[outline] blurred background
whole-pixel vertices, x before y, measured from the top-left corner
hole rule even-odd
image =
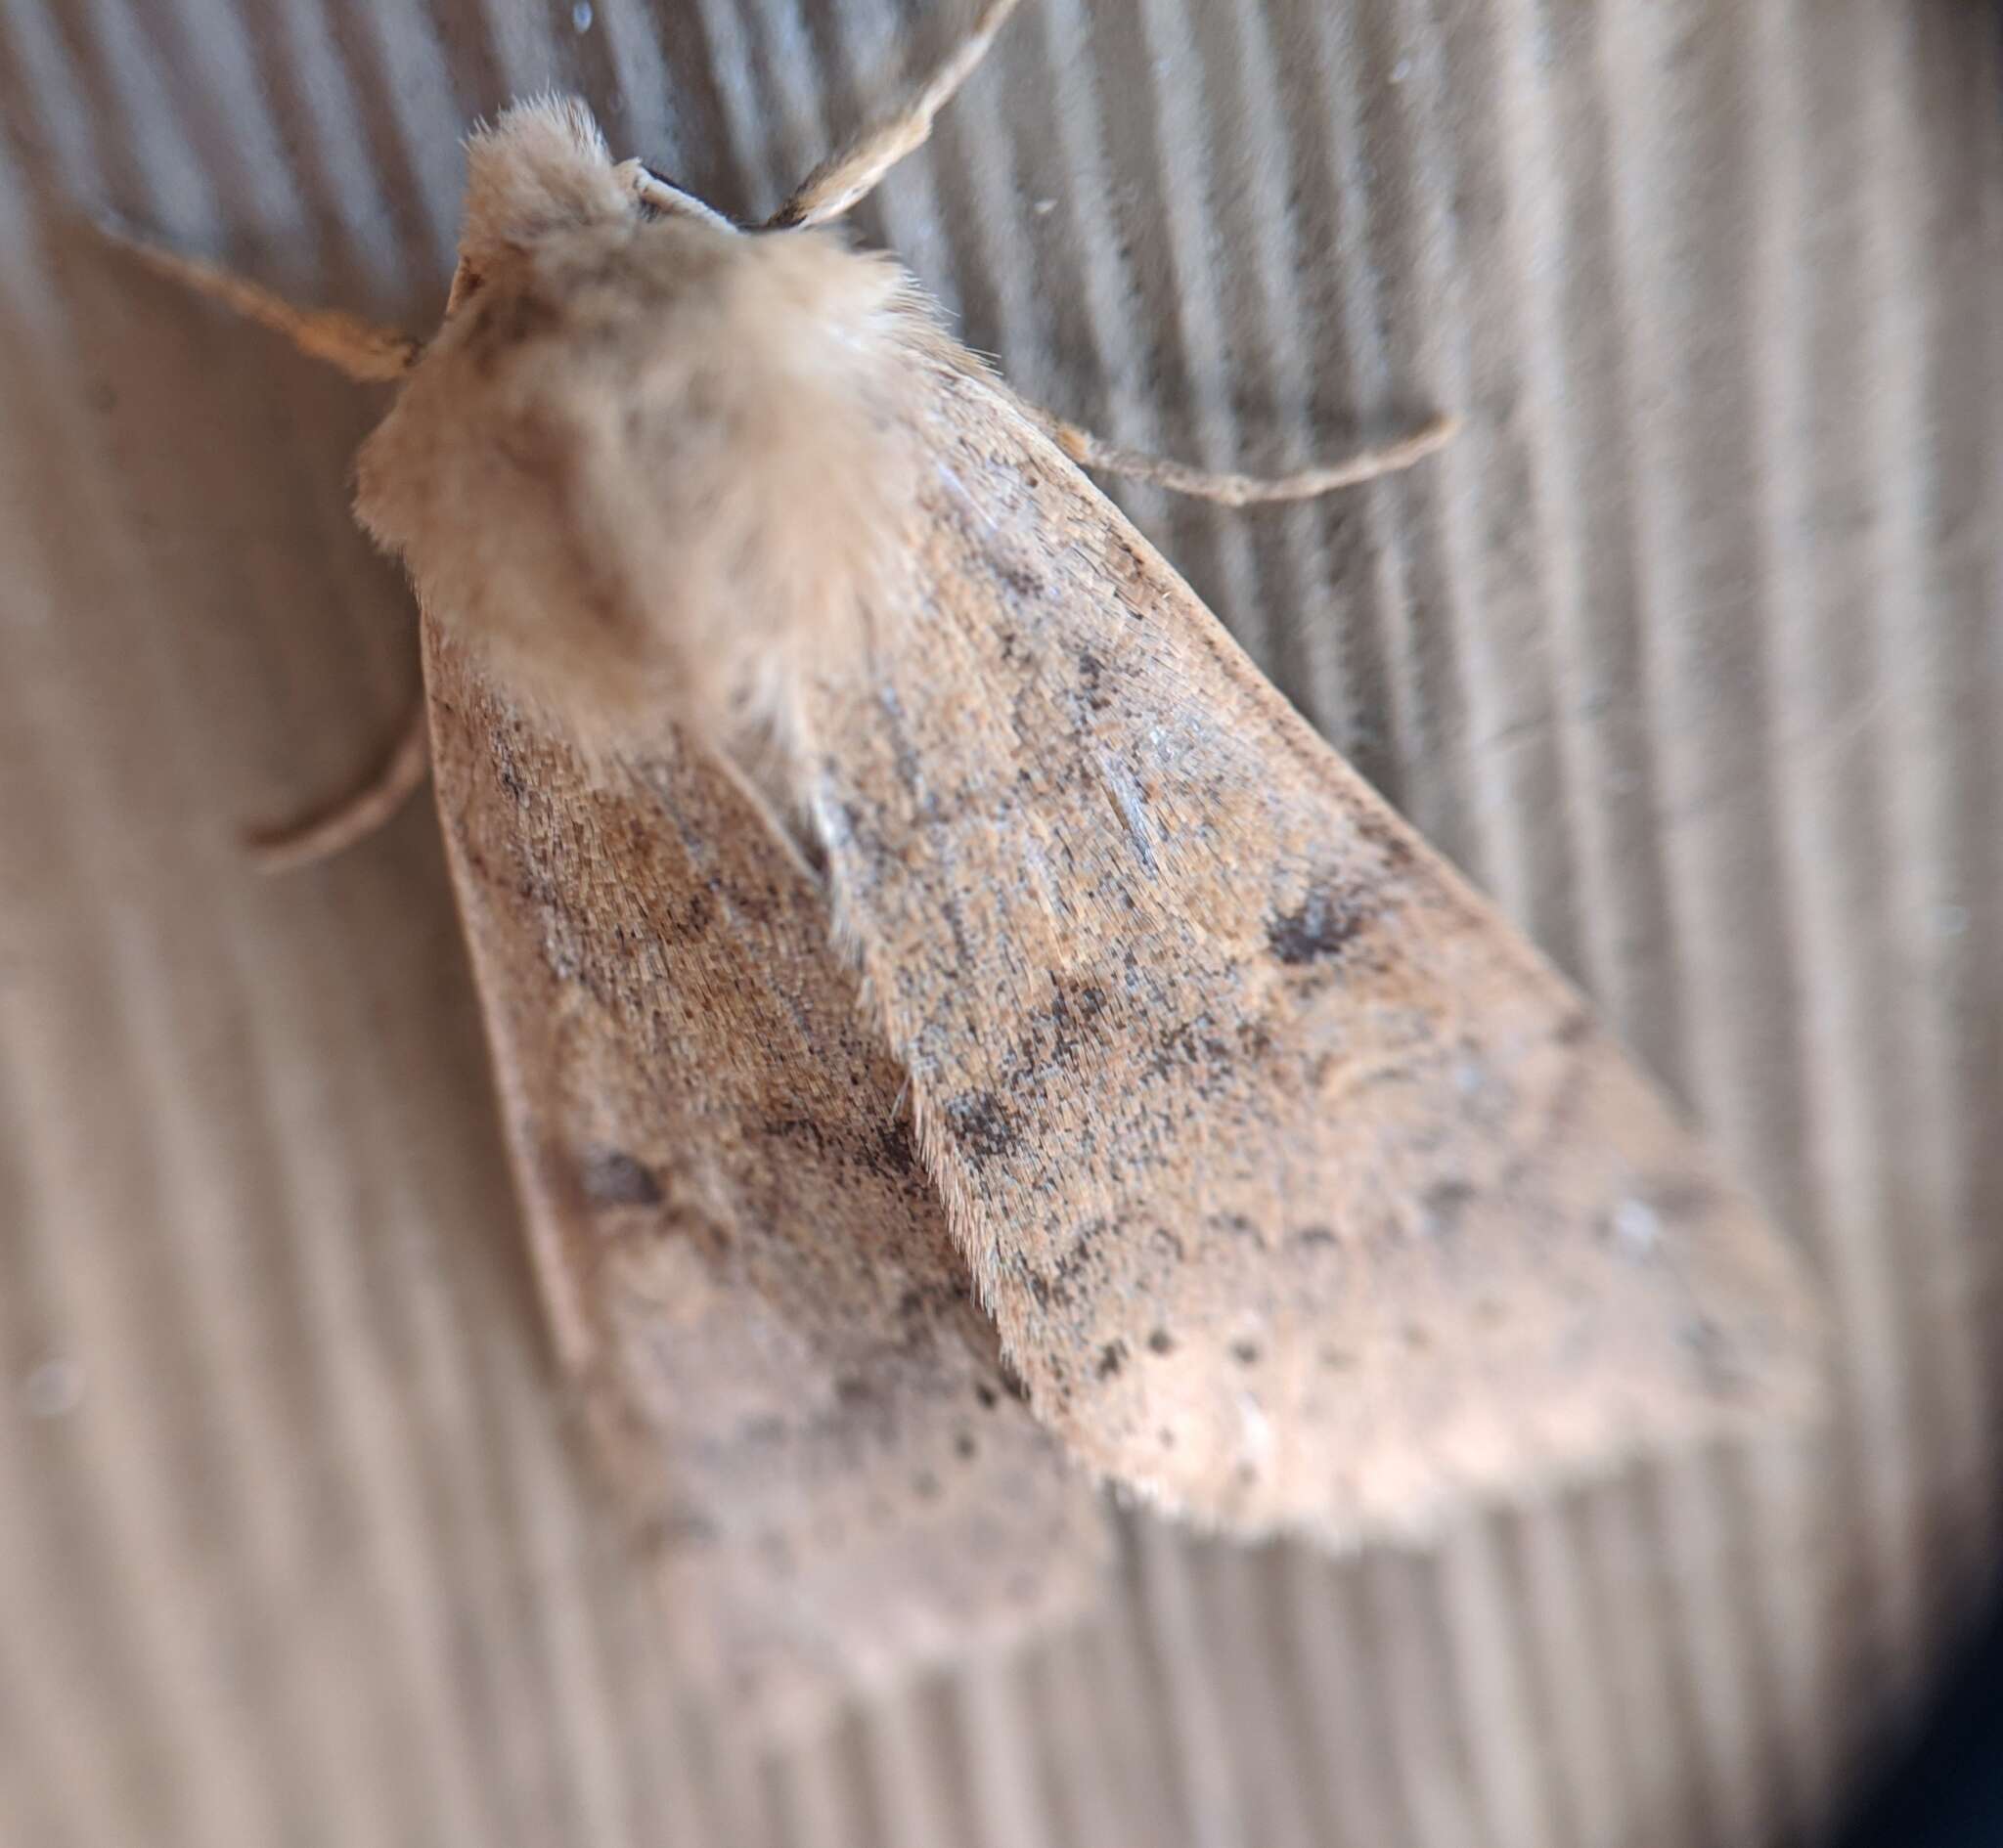
[[[1237,514],[1124,492],[1127,506],[1312,719],[1584,987],[1756,1186],[1825,1280],[1839,1338],[1828,1441],[1709,1453],[1510,1516],[1473,1516],[1433,1550],[1325,1559],[1204,1546],[1138,1519],[1106,1610],[1071,1636],[856,1715],[817,1748],[764,1758],[671,1679],[644,1595],[564,1420],[517,1234],[434,816],[421,804],[349,857],[277,882],[246,868],[235,833],[341,786],[384,749],[418,680],[410,599],[348,522],[349,459],[382,403],[142,271],[89,229],[103,208],[287,290],[424,330],[444,299],[467,126],[548,85],[584,93],[613,141],[736,215],[758,215],[965,22],[963,0],[0,0],[0,1840],[25,1848],[296,1844],[1136,1844],[1687,1848],[1825,1840],[1924,1714],[1996,1584],[2003,1175],[2003,521],[1998,520],[2003,299],[2003,39],[1992,8],[1925,0],[1029,0],[933,139],[859,215],[859,235],[897,249],[1027,396],[1114,437],[1216,466],[1277,469],[1451,409],[1465,432],[1425,468],[1314,506]]]

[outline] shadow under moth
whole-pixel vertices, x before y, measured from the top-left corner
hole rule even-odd
[[[555,1343],[668,1587],[671,1630],[742,1715],[802,1723],[840,1695],[1037,1629],[1091,1600],[1109,1553],[1099,1484],[1228,1535],[1301,1534],[1333,1547],[1426,1532],[1456,1507],[1606,1472],[1639,1454],[1794,1416],[1814,1400],[1816,1317],[1790,1252],[1556,974],[1312,730],[1078,465],[1121,467],[1233,502],[1317,492],[1415,459],[1441,431],[1344,466],[1269,484],[1147,463],[1028,409],[957,342],[904,269],[823,229],[914,146],[1013,5],[998,0],[908,109],[817,171],[770,224],[745,230],[605,146],[580,105],[533,101],[472,137],[460,258],[441,329],[424,343],[282,303],[237,278],[156,251],[152,260],[398,396],[359,458],[359,518],[407,564],[423,609],[423,726],[387,778],[287,849],[320,853],[378,817],[429,762]]]

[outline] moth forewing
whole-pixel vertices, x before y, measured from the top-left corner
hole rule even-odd
[[[912,1083],[927,1159],[1035,1408],[1086,1462],[1170,1509],[1247,1533],[1301,1528],[1334,1544],[1424,1529],[1471,1494],[1521,1495],[1646,1451],[1801,1414],[1816,1398],[1816,1314],[1793,1254],[1544,962],[1309,729],[1152,549],[1001,393],[960,368],[933,367],[920,396],[928,472],[915,566],[885,578],[869,605],[868,643],[802,683],[800,730],[837,917]]]
[[[854,971],[831,953],[821,898],[711,762],[664,737],[629,777],[594,776],[558,729],[517,709],[428,610],[423,630],[437,794],[533,1249],[564,1364],[581,1386],[586,1416],[664,1578],[671,1633],[705,1681],[771,1731],[815,1724],[841,1694],[1027,1635],[1090,1605],[1107,1555],[1102,1515],[1089,1486],[1020,1402],[913,1146],[901,1074],[858,1011]]]

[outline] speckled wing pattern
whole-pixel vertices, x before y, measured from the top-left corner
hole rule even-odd
[[[853,973],[833,955],[820,898],[733,786],[703,757],[666,745],[628,787],[587,773],[560,734],[512,708],[434,623],[425,623],[426,672],[439,803],[492,1047],[511,1148],[560,1357],[580,1383],[586,1415],[664,1576],[673,1634],[736,1714],[779,1730],[816,1721],[834,1697],[1034,1630],[1090,1602],[1107,1552],[1097,1497],[1020,1403],[913,1147],[900,1073],[861,1021]]]
[[[1035,1410],[1088,1464],[1165,1508],[1244,1533],[1302,1528],[1331,1543],[1426,1529],[1452,1502],[1611,1469],[1632,1454],[1800,1410],[1814,1399],[1817,1323],[1790,1251],[1553,971],[1294,713],[1172,570],[990,379],[937,364],[913,399],[932,469],[905,573],[873,600],[866,644],[802,691],[801,770],[841,930],[912,1086],[927,1161]]]

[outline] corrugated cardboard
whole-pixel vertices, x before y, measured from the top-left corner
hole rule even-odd
[[[518,1241],[433,818],[419,807],[351,857],[275,884],[246,870],[233,835],[340,785],[388,742],[417,676],[407,594],[346,522],[344,474],[378,403],[137,269],[87,228],[104,208],[291,291],[425,328],[447,278],[463,129],[515,94],[556,83],[587,94],[615,141],[731,210],[759,211],[945,40],[965,10],[863,0],[0,0],[0,1840],[24,1848],[814,1843],[1688,1848],[1803,1839],[1909,1712],[1995,1568],[2003,1149],[2003,78],[1993,15],[1945,0],[1032,0],[935,139],[864,213],[1031,397],[1112,435],[1214,464],[1276,468],[1446,407],[1468,428],[1436,464],[1319,506],[1234,515],[1134,493],[1133,510],[1319,726],[1588,987],[1757,1185],[1827,1279],[1839,1334],[1836,1424],[1819,1452],[1720,1453],[1353,1563],[1201,1546],[1138,1522],[1118,1602],[1074,1639],[857,1718],[822,1749],[762,1764],[678,1692],[559,1403]]]

